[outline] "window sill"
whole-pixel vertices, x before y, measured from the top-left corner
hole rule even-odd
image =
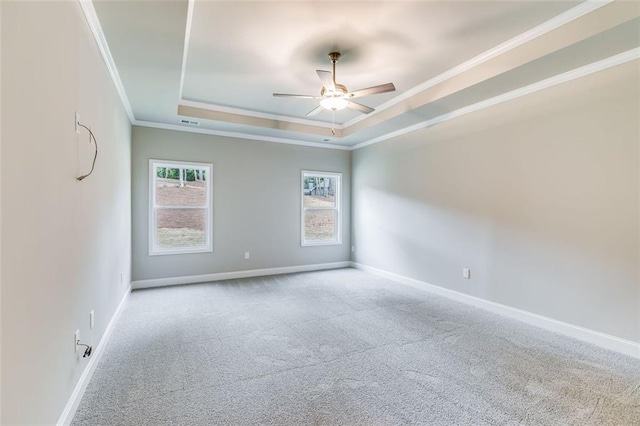
[[[173,250],[151,251],[148,252],[149,256],[175,255],[189,254],[206,253],[214,251],[212,248],[204,248],[202,249],[195,249]]]
[[[329,246],[342,245],[342,241],[329,241],[325,242],[302,242],[301,245],[303,247],[325,246]]]

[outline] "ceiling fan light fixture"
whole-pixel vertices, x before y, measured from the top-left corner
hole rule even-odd
[[[366,88],[350,92],[346,86],[336,82],[336,63],[341,57],[340,52],[332,52],[328,55],[332,63],[332,71],[316,70],[318,76],[322,83],[320,92],[320,96],[302,95],[275,93],[272,96],[281,97],[292,97],[296,98],[321,99],[320,105],[315,108],[306,114],[307,117],[317,115],[323,108],[333,112],[347,108],[366,114],[373,113],[374,109],[349,99],[365,96],[395,91],[395,86],[391,83],[384,84]]]
[[[347,107],[350,102],[341,97],[329,97],[321,100],[320,105],[324,108],[328,110],[334,111],[341,110]]]

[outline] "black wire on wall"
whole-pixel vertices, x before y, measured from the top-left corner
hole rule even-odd
[[[93,173],[98,154],[98,146],[97,141],[95,137],[90,128],[78,122],[77,124],[82,127],[86,129],[89,133],[89,143],[92,143],[92,139],[95,146],[95,152],[92,164],[91,169],[87,174],[80,176],[76,178],[78,181],[82,181]]]

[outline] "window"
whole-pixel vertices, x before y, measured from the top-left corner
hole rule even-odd
[[[158,160],[150,160],[149,165],[150,202],[149,217],[149,255],[193,253],[212,251],[212,198],[211,193],[212,164],[192,163]]]
[[[301,229],[303,246],[341,244],[341,219],[340,215],[341,187],[341,173],[302,171],[302,208]]]

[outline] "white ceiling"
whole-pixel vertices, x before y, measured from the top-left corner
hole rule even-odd
[[[585,6],[576,1],[369,1],[365,2],[295,1],[136,1],[94,0],[95,11],[137,121],[175,125],[186,115],[194,117],[202,130],[320,143],[354,145],[415,124],[450,111],[639,46],[637,10],[613,11],[613,6],[594,7],[592,13],[576,13]],[[367,117],[350,110],[323,112],[309,119],[304,115],[318,104],[314,100],[273,98],[272,92],[318,94],[322,86],[314,70],[331,68],[327,55],[332,50],[344,54],[337,66],[337,80],[353,90],[393,81],[398,91],[362,98],[358,101],[379,110]],[[487,57],[487,63],[472,64],[450,79],[431,80],[511,39],[508,49]],[[542,24],[546,29],[537,39],[520,35]],[[564,12],[564,27],[554,30],[551,19]],[[331,127],[338,129],[336,137],[331,134]],[[513,39],[530,42],[518,45]]]

